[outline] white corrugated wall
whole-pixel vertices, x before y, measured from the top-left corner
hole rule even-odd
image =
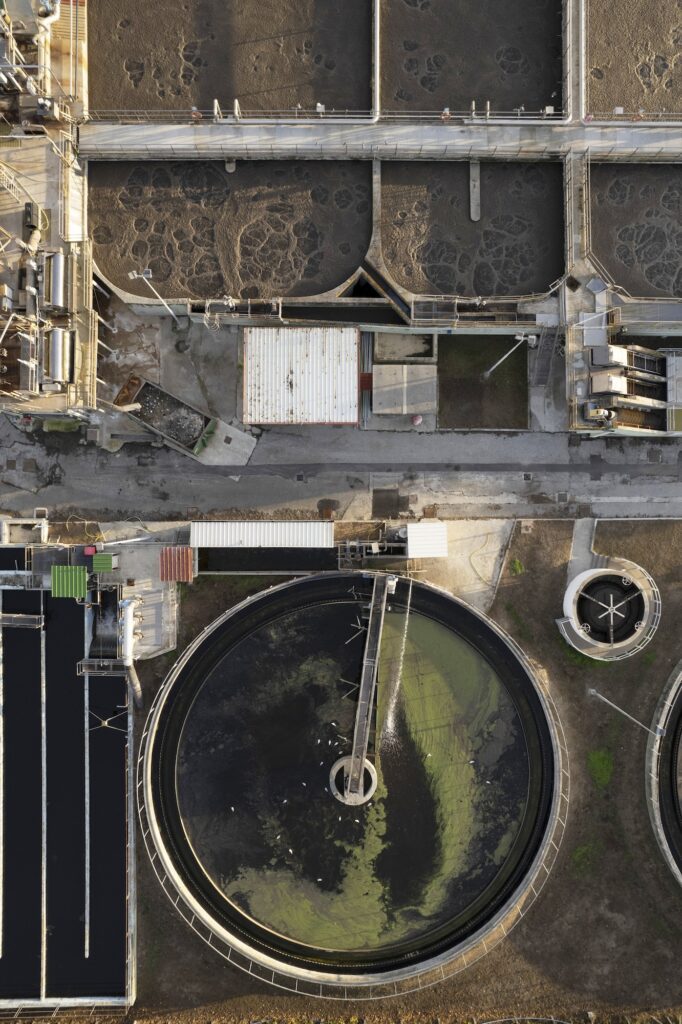
[[[334,523],[327,521],[197,521],[190,524],[190,546],[194,548],[330,548],[334,546]]]

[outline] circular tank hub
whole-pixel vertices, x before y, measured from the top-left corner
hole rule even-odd
[[[629,639],[641,628],[645,610],[644,596],[631,577],[605,573],[587,581],[579,592],[577,604],[578,619],[582,630],[590,635],[591,639],[604,643],[619,643]]]
[[[351,755],[340,757],[333,765],[329,777],[329,786],[334,797],[342,803],[352,806],[367,803],[376,791],[378,783],[378,776],[375,766],[368,760],[364,759],[361,787],[355,794],[349,788],[349,781],[352,765]]]

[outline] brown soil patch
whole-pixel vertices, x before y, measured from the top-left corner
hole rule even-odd
[[[658,296],[676,297],[682,294],[682,167],[666,165],[593,164],[590,171],[590,206],[592,251],[615,282],[637,297]]]
[[[88,3],[89,66],[90,107],[94,110],[188,110],[193,106],[210,112],[216,97],[225,113],[231,113],[235,97],[244,111],[292,110],[298,105],[312,110],[319,101],[331,109],[370,110],[371,6],[364,0],[262,0],[196,0],[160,5],[129,0]]]
[[[562,167],[559,163],[483,163],[481,167],[481,220],[475,223],[470,219],[469,162],[431,163],[390,163],[382,166],[382,241],[385,264],[397,283],[412,293],[471,296],[520,295],[545,292],[563,273],[563,190]]]
[[[119,288],[150,298],[152,294],[144,281],[129,280],[128,271],[151,267],[154,287],[167,299],[236,297],[270,299],[282,296],[316,295],[341,285],[357,268],[367,250],[371,234],[371,167],[369,163],[264,161],[238,164],[234,173],[228,174],[220,162],[90,164],[89,213],[96,263],[103,275]]]

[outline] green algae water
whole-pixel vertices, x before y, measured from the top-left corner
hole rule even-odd
[[[235,912],[276,937],[319,951],[357,956],[418,947],[430,937],[463,926],[480,908],[512,855],[526,813],[531,769],[525,734],[512,693],[481,651],[440,620],[396,604],[386,612],[380,652],[375,722],[368,752],[378,772],[378,788],[368,805],[344,806],[329,793],[329,771],[337,758],[350,752],[364,645],[363,602],[351,598],[286,611],[248,634],[213,665],[189,706],[180,735],[176,764],[176,790],[184,835],[208,881]]]

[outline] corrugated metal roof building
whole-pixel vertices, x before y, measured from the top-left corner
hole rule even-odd
[[[334,547],[334,523],[325,521],[197,521],[190,524],[190,547],[195,548],[329,548]]]
[[[113,553],[102,552],[100,553],[95,553],[92,557],[92,571],[95,573],[109,573],[113,571]]]
[[[191,547],[185,546],[171,546],[161,548],[159,562],[161,582],[183,582],[192,583],[194,576],[193,555]]]
[[[312,327],[308,328],[246,328],[244,335],[244,422],[254,424],[358,424],[359,360],[359,331],[355,328]]]
[[[87,595],[87,570],[85,566],[63,565],[51,565],[51,590],[53,598],[76,598],[85,599]]]
[[[436,558],[447,557],[448,551],[447,524],[443,522],[434,520],[428,521],[423,520],[417,523],[407,523],[407,549],[406,553],[408,558]]]

